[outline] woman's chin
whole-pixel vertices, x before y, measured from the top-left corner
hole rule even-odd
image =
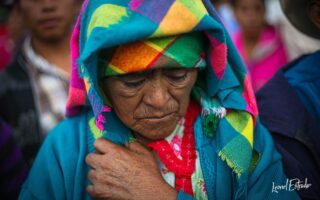
[[[175,129],[181,117],[175,114],[176,115],[167,116],[166,118],[162,119],[148,119],[140,120],[136,123],[134,127],[131,127],[134,132],[135,132],[136,136],[139,136],[144,139],[150,141],[154,141],[163,139],[169,136]]]
[[[171,134],[174,130],[176,126],[176,125],[172,127],[160,127],[162,128],[157,127],[156,129],[146,129],[136,132],[135,133],[136,138],[141,140],[147,143],[155,141],[164,139],[169,136],[171,135]]]

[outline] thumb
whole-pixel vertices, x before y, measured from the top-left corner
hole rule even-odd
[[[133,141],[132,141],[126,144],[127,149],[131,151],[135,152],[139,154],[144,154],[149,153],[151,152],[150,148],[141,141],[139,140],[135,140]]]

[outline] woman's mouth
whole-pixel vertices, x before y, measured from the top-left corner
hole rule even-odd
[[[170,113],[163,115],[157,115],[151,116],[140,118],[140,120],[147,122],[156,123],[160,123],[168,121],[174,118],[175,114],[173,111],[172,113]]]
[[[46,29],[50,29],[54,28],[59,25],[60,21],[61,23],[61,18],[45,18],[47,19],[42,19],[38,21],[39,25],[43,28]]]

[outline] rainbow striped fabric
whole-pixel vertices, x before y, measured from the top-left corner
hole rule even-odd
[[[204,37],[202,32],[194,32],[182,35],[149,39],[128,44],[121,45],[110,51],[104,51],[99,54],[99,67],[103,68],[102,72],[104,76],[109,76],[121,74],[130,73],[165,67],[172,68],[180,67],[185,68],[201,68],[205,67],[205,62],[203,58],[204,54]]]
[[[241,178],[247,178],[252,158],[254,128],[257,115],[257,107],[251,85],[244,66],[229,36],[216,13],[209,0],[88,0],[84,3],[74,31],[71,43],[73,61],[70,88],[70,94],[67,105],[67,115],[71,117],[80,113],[83,107],[88,107],[93,110],[95,117],[94,121],[90,119],[90,124],[96,138],[104,134],[108,123],[104,116],[104,112],[111,112],[110,108],[104,103],[103,93],[99,86],[99,57],[102,51],[112,51],[112,56],[105,56],[106,75],[126,73],[147,70],[153,67],[160,67],[164,64],[177,63],[182,67],[195,67],[205,65],[204,73],[199,78],[199,87],[196,91],[196,97],[202,106],[204,119],[211,114],[219,115],[219,121],[215,130],[208,134],[211,137],[216,137],[219,157]],[[172,59],[171,52],[175,55],[182,53],[181,46],[175,50],[171,44],[184,40],[187,36],[192,38],[182,44],[186,48],[185,53],[191,48],[196,49],[194,55],[185,54],[186,64],[183,60]],[[203,42],[199,44],[199,34]]]

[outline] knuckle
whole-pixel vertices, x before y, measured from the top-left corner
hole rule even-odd
[[[89,171],[87,176],[89,180],[93,182],[94,180],[95,182],[96,178],[94,170],[91,170]]]
[[[104,194],[104,190],[103,192],[102,187],[95,187],[94,191],[97,196],[101,196]]]
[[[99,161],[99,165],[100,165],[102,169],[109,169],[109,160],[107,156],[105,156],[100,160]]]
[[[103,139],[99,138],[98,139],[94,141],[94,147],[99,147],[103,141],[101,140]]]
[[[113,196],[112,195],[109,190],[105,187],[103,187],[99,185],[100,186],[95,186],[93,190],[92,196],[98,198],[109,199]]]
[[[110,182],[110,178],[106,173],[102,171],[99,171],[95,173],[94,176],[93,181],[94,179],[95,183],[106,185],[108,185]]]
[[[88,154],[85,158],[85,162],[88,164],[91,163],[91,154]]]

